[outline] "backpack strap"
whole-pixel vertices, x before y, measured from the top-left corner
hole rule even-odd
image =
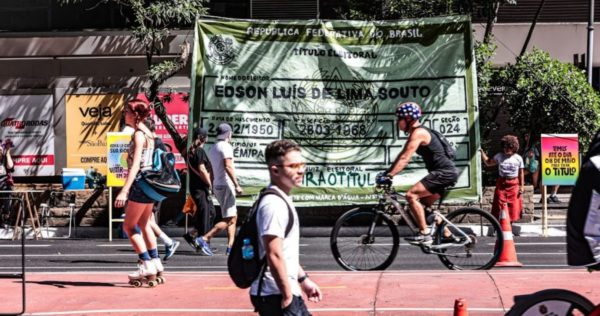
[[[294,221],[293,211],[292,211],[291,207],[285,198],[277,189],[269,188],[265,188],[260,191],[259,197],[257,201],[257,206],[256,210],[254,214],[255,220],[256,222],[256,217],[259,205],[263,197],[267,195],[272,194],[276,195],[282,199],[285,203],[288,209],[288,213],[289,217],[288,219],[288,223],[286,227],[284,238],[288,236],[291,231],[293,227]],[[267,261],[264,257],[262,260],[264,260],[263,265],[259,274],[259,282],[257,292],[257,297],[261,296],[263,282],[264,280],[264,275],[266,271],[267,267]]]

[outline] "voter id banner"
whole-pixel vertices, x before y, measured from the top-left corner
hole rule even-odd
[[[67,127],[66,129],[67,167],[72,168],[80,168],[87,169],[94,166],[101,173],[106,175],[106,136],[108,132],[114,132],[119,130],[119,124],[122,114],[122,110],[124,102],[124,98],[122,94],[79,94],[77,95],[66,95],[66,117]]]
[[[373,191],[376,174],[388,168],[405,144],[408,135],[398,130],[394,113],[398,103],[409,101],[418,102],[424,110],[423,125],[443,133],[457,150],[456,163],[460,171],[460,179],[449,197],[476,201],[481,193],[480,166],[475,154],[479,140],[477,115],[476,80],[469,17],[448,17],[395,21],[362,22],[358,21],[316,21],[198,20],[195,31],[196,37],[193,62],[191,124],[209,129],[208,151],[215,138],[217,125],[226,122],[232,125],[236,173],[246,193],[255,193],[269,182],[264,156],[265,145],[277,139],[292,139],[302,146],[307,165],[302,188],[294,191],[294,199],[301,205],[336,205],[372,202],[377,198]],[[405,189],[417,182],[428,173],[420,157],[415,156],[405,170],[393,180],[396,186]]]
[[[579,156],[578,134],[541,134],[541,166],[542,181],[543,185],[567,185],[571,186],[575,185],[579,172],[580,163]]]
[[[54,122],[53,101],[52,95],[0,95],[0,143],[3,144],[8,140],[14,144],[11,153],[15,166],[14,176],[48,176],[55,175],[54,131],[53,126]]]
[[[189,94],[181,92],[174,92],[172,93],[160,93],[159,96],[165,107],[167,115],[173,124],[178,133],[183,137],[187,136],[188,130],[189,104]],[[155,113],[155,109],[152,109],[152,117],[156,124],[156,136],[162,140],[174,153],[176,161],[175,165],[176,169],[182,169],[186,168],[186,163],[174,144],[174,141],[164,126],[162,122]],[[141,100],[147,101],[146,95],[144,93],[140,93],[136,97]]]
[[[107,186],[112,187],[122,187],[124,184],[128,174],[128,168],[127,161],[129,144],[132,136],[131,133],[123,132],[110,132],[106,134],[106,141],[107,147],[105,147],[105,151],[107,159],[107,163],[105,167],[107,171]]]

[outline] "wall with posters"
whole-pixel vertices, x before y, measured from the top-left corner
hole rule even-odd
[[[106,141],[106,136],[108,132],[115,132],[119,130],[124,100],[124,96],[120,94],[74,94],[65,96],[66,125],[67,123],[66,134],[67,167],[72,168],[80,168],[87,169],[94,166],[101,174],[106,174],[106,150],[107,146]]]
[[[481,193],[481,169],[476,150],[479,144],[475,71],[470,20],[467,16],[393,21],[364,22],[354,21],[273,21],[199,20],[196,29],[192,79],[193,103],[191,118],[193,125],[208,128],[212,143],[217,125],[223,122],[231,123],[234,134],[233,144],[238,176],[247,193],[255,193],[269,181],[263,155],[266,145],[277,139],[293,139],[301,145],[308,163],[303,188],[295,190],[294,198],[301,205],[336,205],[372,202],[378,197],[372,193],[376,174],[388,168],[403,147],[408,136],[397,129],[394,112],[397,104],[408,101],[418,102],[424,110],[423,125],[443,133],[457,149],[456,163],[461,175],[449,197],[464,200],[478,200]],[[420,157],[416,156],[402,173],[394,179],[396,186],[407,188],[428,174]]]
[[[45,176],[54,175],[55,170],[54,131],[53,127],[54,123],[53,100],[52,95],[0,95],[0,138],[3,143],[8,138],[14,143],[14,147],[11,151],[15,164],[14,176]]]

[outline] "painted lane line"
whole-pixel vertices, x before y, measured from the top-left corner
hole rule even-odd
[[[25,245],[26,248],[35,248],[50,247],[53,245],[49,244],[36,244],[34,245]],[[20,248],[23,246],[21,245],[0,245],[0,248]]]
[[[189,313],[209,313],[213,314],[228,313],[253,313],[253,309],[225,309],[221,308],[217,309],[171,309],[158,308],[154,309],[115,309],[93,310],[63,311],[43,312],[28,313],[24,315],[38,316],[47,315],[70,315],[93,314],[122,313],[136,314],[139,313]],[[452,312],[454,308],[431,308],[409,307],[394,307],[378,308],[369,307],[365,308],[310,308],[311,312],[325,313],[356,312],[370,312],[374,311],[399,312]],[[504,314],[505,311],[501,308],[491,308],[473,307],[469,306],[469,311],[500,313]]]

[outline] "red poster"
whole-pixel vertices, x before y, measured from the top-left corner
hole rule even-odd
[[[187,136],[188,130],[188,121],[189,105],[188,100],[189,96],[188,93],[178,92],[172,93],[161,93],[159,96],[165,106],[167,114],[173,123],[178,133],[183,137]],[[181,169],[186,168],[185,162],[176,148],[172,139],[165,128],[162,122],[153,111],[152,116],[156,123],[156,131],[157,137],[161,138],[164,143],[171,147],[176,157],[176,168]],[[136,98],[143,100],[147,100],[145,94],[141,93]]]

